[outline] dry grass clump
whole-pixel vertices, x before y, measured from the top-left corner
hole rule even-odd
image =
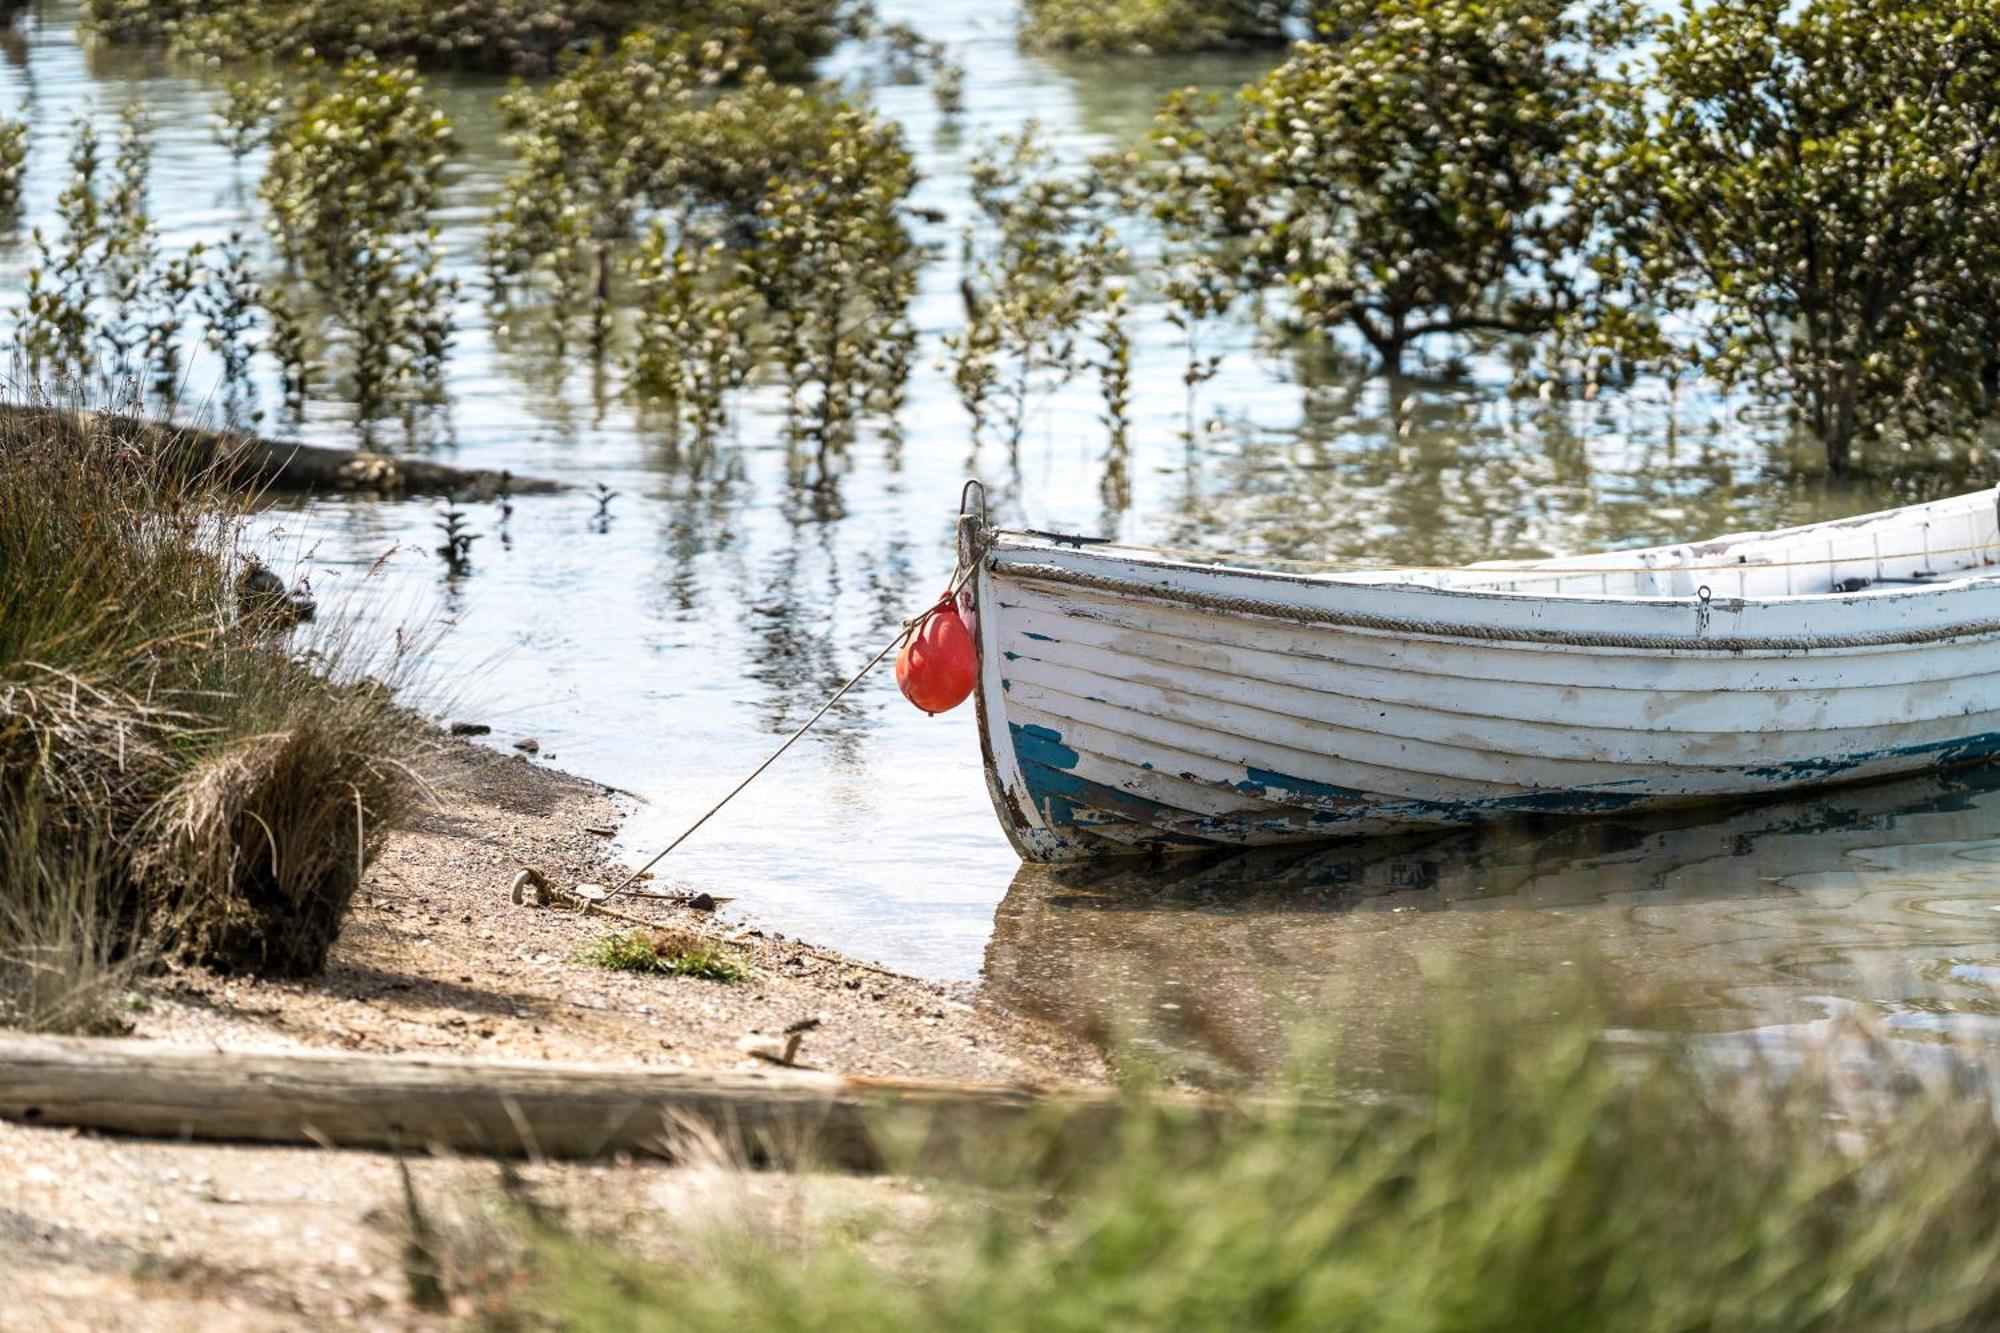
[[[69,1029],[90,1026],[133,968],[165,949],[213,964],[292,974],[319,969],[381,830],[413,788],[405,760],[408,733],[383,686],[361,677],[339,643],[289,643],[265,616],[242,614],[231,574],[238,560],[236,511],[216,476],[190,470],[108,418],[73,417],[59,430],[46,417],[0,412],[0,1024]]]

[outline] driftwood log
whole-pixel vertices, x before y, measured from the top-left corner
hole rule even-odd
[[[994,1156],[1000,1145],[1020,1144],[1031,1126],[1054,1131],[1061,1158],[1103,1142],[1120,1112],[1120,1093],[1093,1089],[1040,1090],[1005,1085],[866,1078],[784,1067],[744,1072],[667,1070],[630,1066],[317,1052],[242,1053],[133,1040],[0,1035],[0,1117],[23,1123],[84,1128],[139,1136],[572,1159],[623,1153],[675,1156],[690,1142],[704,1143],[747,1163],[812,1163],[854,1170],[949,1169]],[[1207,1123],[1226,1113],[1219,1100],[1169,1094],[1155,1097]]]
[[[125,415],[0,403],[0,442],[32,432],[39,436],[109,430],[147,450],[181,460],[193,470],[217,472],[244,488],[294,494],[340,492],[386,495],[453,495],[470,500],[490,500],[504,492],[516,495],[557,492],[566,489],[562,484],[489,470],[460,468],[426,460],[367,451],[342,450],[230,431],[164,424]]]

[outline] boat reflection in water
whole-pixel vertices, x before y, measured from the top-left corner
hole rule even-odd
[[[1367,1077],[1415,1067],[1439,1013],[1480,1014],[1508,994],[1550,979],[1587,976],[1608,1023],[1731,1035],[1760,1049],[1783,1048],[1857,1012],[1892,1036],[1930,1044],[1958,1040],[2000,1046],[2000,765],[1778,801],[1633,819],[1467,829],[1450,835],[1120,864],[1022,867],[998,912],[983,974],[996,998],[1219,1081],[1271,1071],[1286,1061],[1291,1033],[1334,1031],[1345,1072]]]

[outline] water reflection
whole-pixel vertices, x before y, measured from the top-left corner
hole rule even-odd
[[[1948,1035],[2000,1041],[2000,766],[1826,793],[1822,798],[1622,820],[1464,830],[1443,836],[1082,869],[1023,867],[998,912],[982,975],[998,996],[1101,1037],[1133,1041],[1216,1078],[1269,1071],[1285,1059],[1287,1028],[1335,1025],[1345,1057],[1386,1076],[1405,1066],[1437,1005],[1477,1012],[1507,988],[1576,968],[1603,973],[1614,1022],[1757,1034],[1766,1043],[1856,1008],[1912,1040]]]

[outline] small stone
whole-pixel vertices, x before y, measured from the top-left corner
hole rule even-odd
[[[540,750],[540,745],[538,740],[532,737],[524,737],[514,742],[514,748],[526,754],[538,754]]]
[[[460,721],[451,723],[449,730],[451,735],[463,737],[480,736],[491,734],[492,726],[481,723]]]
[[[699,892],[687,901],[687,906],[694,910],[702,912],[713,912],[717,906],[716,900],[707,892]]]

